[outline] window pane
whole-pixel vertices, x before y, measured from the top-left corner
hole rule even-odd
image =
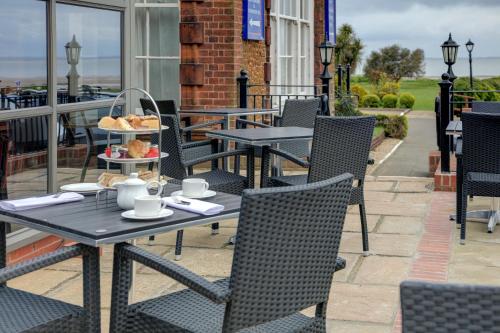
[[[99,175],[106,170],[106,163],[102,160],[97,158],[97,155],[104,152],[107,145],[107,132],[97,128],[98,121],[103,117],[109,115],[109,108],[102,108],[100,109],[90,110],[83,112],[75,112],[61,115],[58,120],[58,166],[57,173],[59,186],[67,184],[82,182],[96,182]],[[122,144],[122,139],[121,135],[113,135],[111,137],[111,144]],[[110,165],[112,172],[120,172],[120,165],[114,164]],[[122,115],[121,107],[116,107],[113,113],[114,117]]]
[[[32,0],[1,0],[0,5],[0,51],[0,109],[13,109],[29,107],[42,106],[47,104],[47,66],[46,1]]]
[[[300,18],[305,20],[309,19],[309,8],[310,0],[300,0]]]
[[[58,102],[63,103],[85,101],[112,97],[113,94],[121,90],[121,12],[117,11],[101,9],[58,3],[56,8],[57,14],[57,56]]]
[[[150,55],[155,56],[179,56],[179,47],[180,43],[178,26],[180,21],[178,8],[156,8],[150,10]]]

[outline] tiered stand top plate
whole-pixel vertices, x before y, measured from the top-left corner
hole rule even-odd
[[[102,153],[98,155],[98,158],[105,160],[106,162],[117,163],[143,163],[154,162],[158,161],[158,156],[154,157],[146,158],[114,158],[106,156],[106,154]],[[161,154],[161,158],[169,157],[167,153],[162,152]]]
[[[101,130],[107,131],[116,134],[152,134],[159,133],[160,129],[143,129],[125,130],[113,129],[98,127]],[[161,125],[161,131],[162,130],[168,130],[168,126]]]

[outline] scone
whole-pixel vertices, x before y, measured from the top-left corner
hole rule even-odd
[[[141,123],[142,126],[151,129],[159,129],[159,121],[157,117],[154,117],[154,119],[143,119]]]
[[[114,128],[116,121],[114,118],[107,116],[105,117],[104,117],[99,121],[98,126],[100,128],[110,129]]]
[[[116,129],[129,131],[133,131],[134,129],[129,123],[128,121],[121,117],[120,117],[116,119],[114,127]]]
[[[142,128],[142,122],[140,117],[135,115],[131,115],[133,116],[128,116],[126,119],[129,123],[134,129],[139,129],[141,126]]]
[[[148,153],[149,149],[148,145],[145,143],[139,140],[130,140],[128,143],[128,155],[133,158],[142,158]]]

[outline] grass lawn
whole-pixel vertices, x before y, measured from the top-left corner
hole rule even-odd
[[[413,94],[416,98],[416,102],[413,108],[415,110],[421,110],[434,111],[434,101],[439,92],[438,80],[427,79],[422,77],[421,79],[411,80],[402,80],[400,83],[401,88],[400,91],[401,93],[405,92]],[[366,79],[358,77],[353,77],[352,84],[356,84],[357,83],[361,85],[370,92],[373,89],[369,82]]]

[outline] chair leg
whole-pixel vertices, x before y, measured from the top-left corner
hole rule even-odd
[[[213,223],[211,226],[212,231],[212,235],[216,235],[219,234],[219,223]]]
[[[177,231],[176,241],[175,250],[175,259],[176,261],[180,261],[182,257],[182,248],[183,234],[183,230],[178,230],[180,231]]]
[[[462,189],[461,203],[460,222],[461,222],[460,227],[461,227],[460,234],[460,244],[465,245],[466,230],[467,208],[467,192],[466,187],[465,185]]]
[[[359,208],[361,223],[362,238],[363,248],[363,255],[368,257],[369,253],[369,243],[367,225],[367,221],[365,207],[364,201],[363,199],[359,205]]]
[[[153,243],[155,240],[155,236],[153,235],[151,236],[149,236],[148,244],[151,245],[153,245]]]

